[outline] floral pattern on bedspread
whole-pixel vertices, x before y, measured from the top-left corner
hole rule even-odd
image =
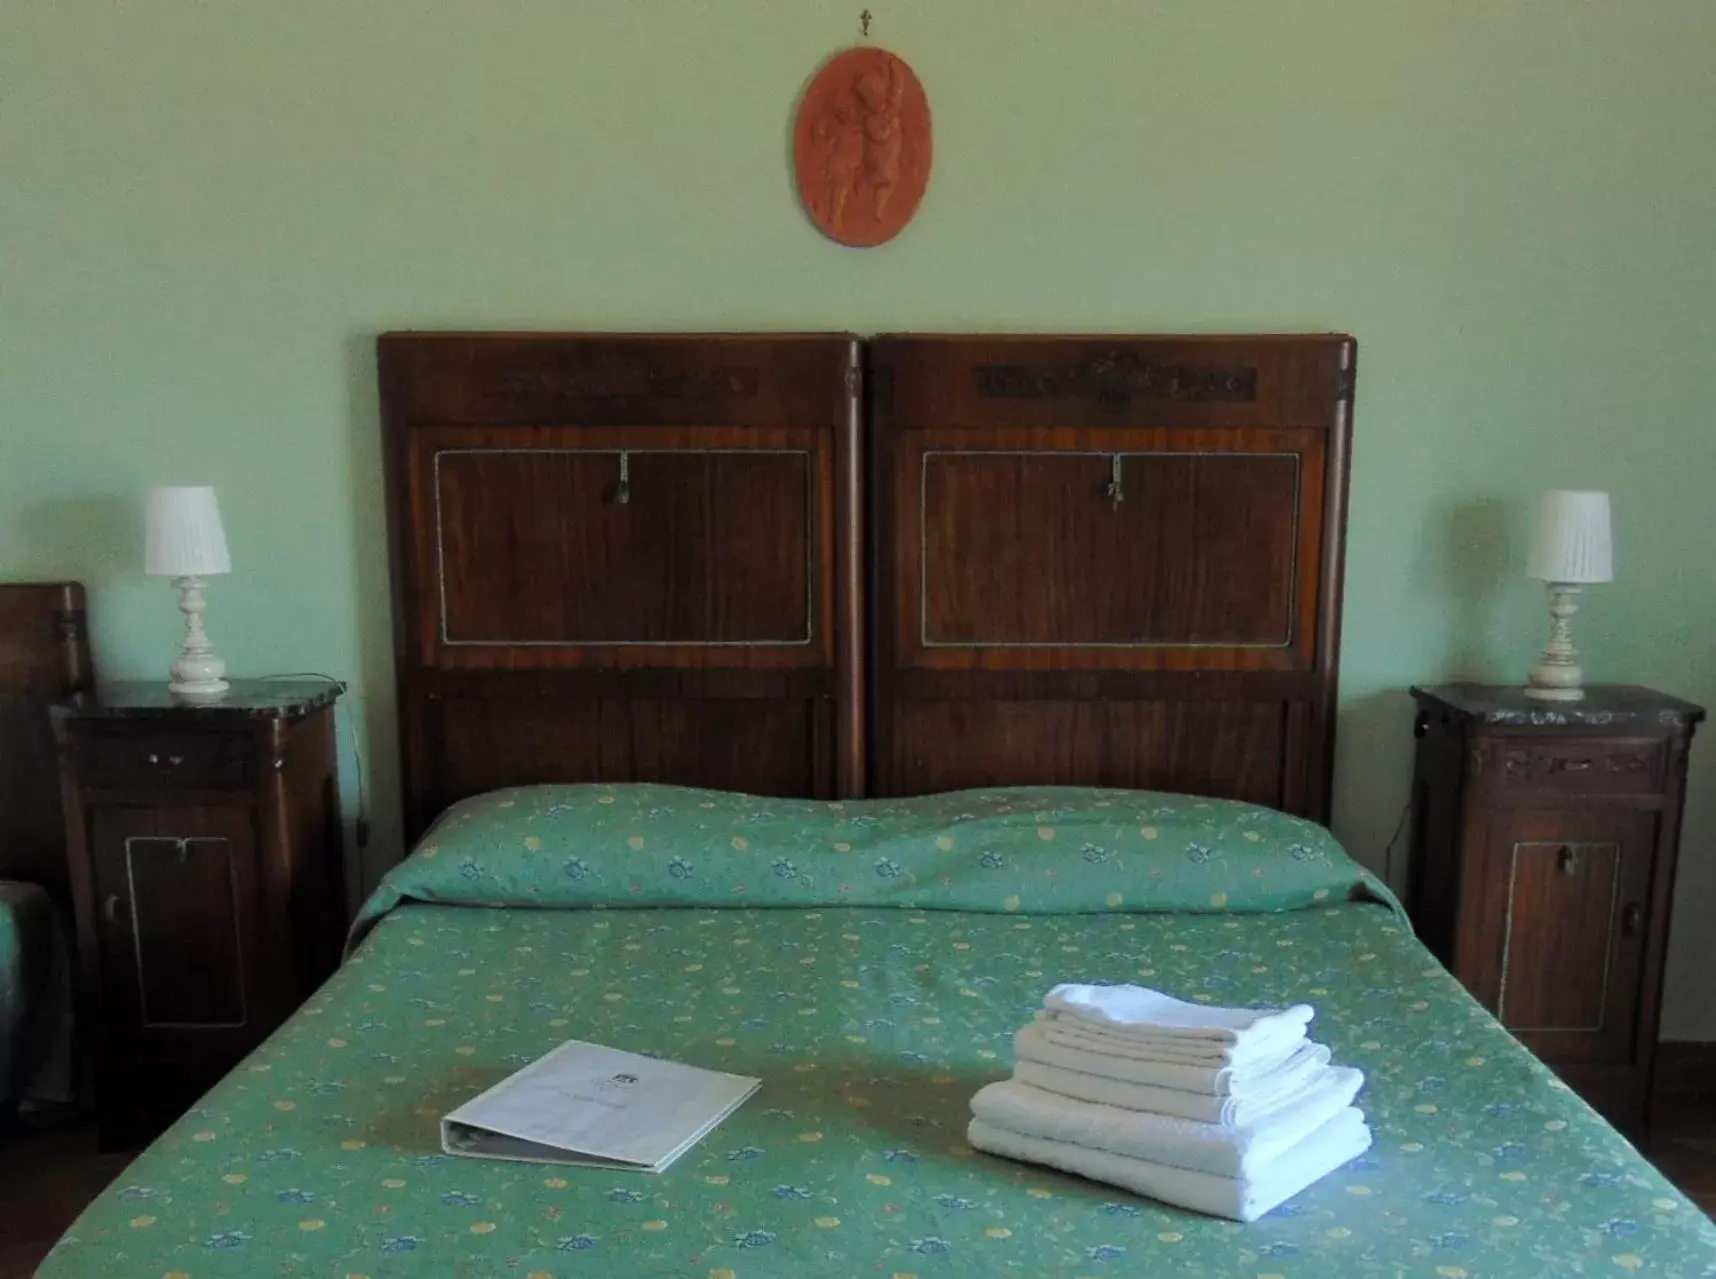
[[[1387,908],[1343,903],[1272,914],[1012,914],[888,908],[545,910],[408,905],[385,916],[342,971],[279,1033],[130,1168],[76,1223],[41,1270],[44,1279],[103,1276],[666,1276],[755,1279],[771,1276],[1122,1276],[1141,1275],[1687,1276],[1716,1274],[1716,1229],[1460,991]],[[1363,1098],[1377,1138],[1369,1153],[1250,1227],[1204,1218],[1088,1182],[974,1153],[962,1140],[970,1093],[1011,1067],[1010,1037],[1054,980],[1135,979],[1192,998],[1227,1003],[1316,1003],[1315,1033],[1371,1077]],[[662,1176],[453,1158],[438,1154],[437,1120],[446,1110],[570,1036],[763,1077],[763,1090]]]
[[[403,900],[555,906],[900,906],[1018,913],[1283,910],[1354,897],[1396,903],[1386,886],[1348,857],[1325,827],[1259,805],[1156,792],[1085,788],[1000,788],[899,799],[825,802],[761,797],[656,785],[515,787],[466,800],[445,813],[412,856],[388,874],[359,917],[354,936]]]

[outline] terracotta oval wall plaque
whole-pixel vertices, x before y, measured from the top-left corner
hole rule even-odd
[[[859,47],[842,52],[825,63],[806,90],[795,125],[795,162],[800,196],[807,211],[826,236],[848,246],[871,247],[896,237],[916,211],[927,187],[931,164],[931,125],[927,98],[917,77],[902,59],[881,48]]]

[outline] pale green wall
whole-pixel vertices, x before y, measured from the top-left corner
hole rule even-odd
[[[789,112],[808,72],[855,35],[857,0],[557,0],[484,4],[399,0],[15,1],[0,8],[0,575],[82,578],[92,587],[98,661],[110,676],[158,675],[178,626],[167,586],[139,576],[138,493],[149,482],[213,482],[223,496],[237,571],[211,591],[213,630],[239,672],[328,669],[355,680],[384,816],[394,804],[389,626],[371,339],[394,327],[1350,330],[1361,342],[1349,560],[1337,829],[1358,855],[1377,865],[1407,791],[1411,680],[1518,676],[1541,638],[1541,600],[1520,575],[1525,512],[1542,486],[1604,486],[1615,493],[1619,581],[1592,593],[1582,622],[1590,672],[1716,701],[1716,606],[1704,527],[1715,482],[1716,5],[1707,0],[1302,0],[1015,3],[870,0],[877,38],[912,61],[933,103],[937,167],[918,221],[892,246],[856,253],[821,240],[797,210],[787,170]],[[1716,1038],[1716,998],[1699,978],[1715,960],[1716,744],[1697,751],[1669,993],[1669,1033]],[[394,852],[387,821],[371,873]]]

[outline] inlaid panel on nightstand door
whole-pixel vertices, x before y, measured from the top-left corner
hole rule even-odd
[[[1656,824],[1654,812],[1635,810],[1584,811],[1538,810],[1518,813],[1490,850],[1488,873],[1493,893],[1505,894],[1506,914],[1500,933],[1501,953],[1495,1002],[1498,1019],[1530,1046],[1560,1061],[1627,1061],[1631,1060],[1646,940],[1645,920],[1649,897]]]
[[[95,808],[91,822],[91,847],[98,899],[104,998],[112,1032],[143,1037],[154,1031],[239,1029],[248,1019],[244,962],[257,943],[249,910],[254,841],[248,814],[236,808],[114,807]]]

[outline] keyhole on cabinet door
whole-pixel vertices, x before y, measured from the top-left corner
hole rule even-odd
[[[1559,860],[1559,868],[1562,874],[1571,876],[1577,873],[1578,863],[1578,854],[1572,846],[1563,846],[1560,851]]]
[[[1111,475],[1105,489],[1112,510],[1117,512],[1124,499],[1122,470],[1123,460],[1121,455],[1114,455],[1111,459]]]
[[[619,455],[619,474],[617,484],[610,496],[610,504],[620,506],[629,504],[631,493],[629,479],[629,454],[622,451]]]

